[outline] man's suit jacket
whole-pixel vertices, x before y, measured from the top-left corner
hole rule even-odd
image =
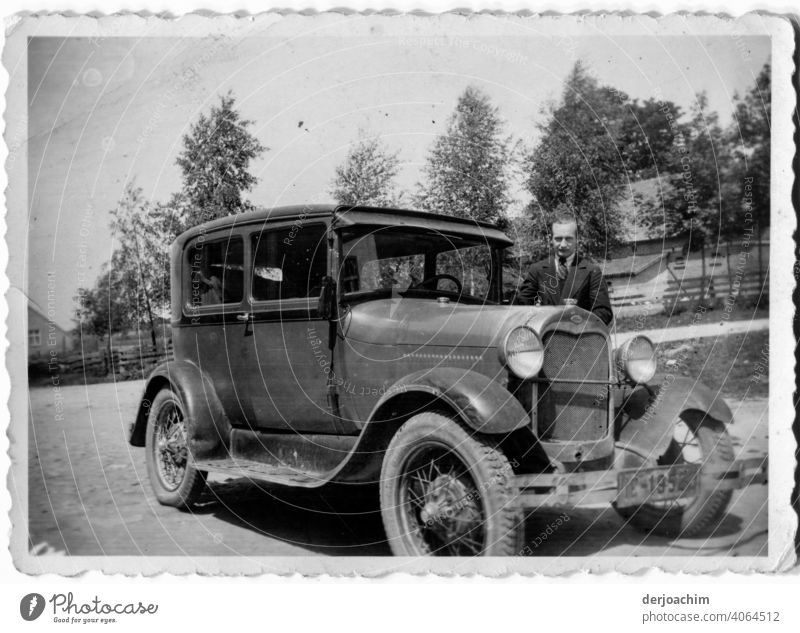
[[[576,299],[578,306],[594,313],[608,325],[614,320],[606,284],[599,267],[589,261],[576,256],[565,280],[558,280],[557,267],[553,258],[549,258],[536,263],[530,267],[517,295],[516,303],[526,305],[561,305],[564,298]]]

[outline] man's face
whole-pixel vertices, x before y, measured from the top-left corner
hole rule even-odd
[[[555,222],[552,227],[553,242],[556,254],[560,257],[569,257],[576,252],[577,246],[577,224],[573,222],[561,224]]]

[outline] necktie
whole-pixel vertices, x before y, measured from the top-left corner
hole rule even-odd
[[[566,257],[558,257],[558,267],[557,274],[560,281],[566,280],[567,275]]]

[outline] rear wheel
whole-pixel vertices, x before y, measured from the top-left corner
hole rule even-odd
[[[481,438],[470,434],[451,418],[437,413],[426,412],[410,418],[393,438],[387,450],[382,468],[380,498],[383,521],[392,551],[397,556],[440,556],[503,556],[519,554],[523,532],[522,515],[515,505],[512,467],[504,455]]]
[[[204,489],[207,475],[192,465],[188,450],[186,423],[182,402],[176,393],[168,389],[162,389],[153,401],[150,409],[146,437],[146,458],[148,475],[157,499],[161,504],[182,508],[189,508],[197,501]]]
[[[701,487],[699,494],[668,501],[646,504],[637,507],[617,508],[618,513],[636,527],[659,535],[671,537],[693,537],[709,532],[724,513],[731,499],[732,491]],[[686,414],[675,426],[673,437],[665,453],[658,461],[658,465],[697,464],[704,470],[715,470],[723,469],[734,460],[733,443],[723,423],[708,417]]]

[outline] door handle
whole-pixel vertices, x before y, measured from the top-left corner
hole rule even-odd
[[[250,320],[250,314],[248,313],[241,313],[243,314],[239,314],[236,316],[237,320],[241,321],[246,322]]]

